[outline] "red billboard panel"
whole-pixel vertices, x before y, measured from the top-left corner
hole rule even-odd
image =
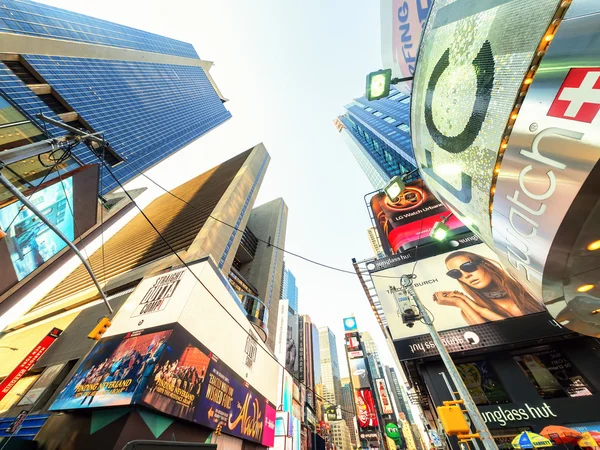
[[[389,256],[400,251],[406,250],[430,240],[429,236],[434,224],[450,214],[449,210],[432,194],[421,179],[407,184],[405,189],[394,202],[390,201],[384,193],[377,194],[371,200],[371,207],[377,223],[377,228],[384,251]],[[469,231],[456,216],[452,215],[445,224],[458,233]]]
[[[373,394],[370,388],[355,390],[355,398],[357,413],[357,420],[361,429],[370,428],[378,426],[378,422],[376,409]]]
[[[48,335],[45,336],[40,342],[21,362],[0,384],[0,400],[2,400],[6,395],[22,377],[26,374],[48,349],[51,344],[55,341],[62,332],[63,331],[57,328],[53,328]]]

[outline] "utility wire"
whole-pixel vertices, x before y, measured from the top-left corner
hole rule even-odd
[[[260,345],[258,338],[248,331],[217,298],[200,279],[182,258],[144,212],[142,209],[125,189],[114,173],[106,163],[99,155],[96,155],[112,177],[125,193],[130,200],[136,207],[140,213],[181,263],[210,295],[216,302],[227,314],[254,342]],[[334,405],[319,395],[311,388],[292,374],[290,374],[297,383],[303,386],[321,400],[331,406],[339,407],[342,410],[353,415],[357,414],[353,411],[349,411],[341,408],[341,405]],[[286,367],[273,355],[269,352],[265,352],[281,367],[287,371]]]

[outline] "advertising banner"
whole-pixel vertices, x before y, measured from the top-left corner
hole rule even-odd
[[[151,329],[109,337],[101,340],[79,367],[75,374],[58,396],[51,407],[51,411],[126,405],[137,403],[153,408],[166,414],[214,428],[221,425],[222,432],[267,446],[272,446],[275,433],[276,412],[274,406],[181,326],[174,329]]]
[[[289,301],[283,299],[279,301],[277,316],[277,324],[275,346],[275,355],[280,363],[285,364],[286,359],[288,330],[289,305]]]
[[[57,328],[53,328],[40,342],[0,384],[0,400],[2,400],[14,386],[33,366],[41,357],[58,337],[63,331]]]
[[[355,399],[357,411],[357,420],[360,428],[362,429],[376,427],[378,426],[378,422],[377,413],[372,392],[371,389],[365,389],[355,390]]]
[[[470,226],[489,246],[493,245],[490,221],[490,193],[499,151],[506,133],[507,124],[513,115],[515,103],[539,46],[560,2],[556,0],[538,0],[534,2],[491,2],[489,8],[469,8],[466,3],[449,0],[438,0],[432,4],[419,49],[419,60],[415,69],[411,102],[411,134],[415,156],[424,180],[433,193],[462,218],[468,217],[471,222]],[[506,36],[514,37],[507,41]]]
[[[381,8],[382,56],[383,67],[391,68],[394,77],[408,77],[414,75],[417,53],[422,31],[433,0],[381,0]],[[411,83],[400,83],[396,88],[410,94]]]
[[[360,343],[357,337],[349,337],[348,339],[347,337],[346,343],[348,350],[355,350],[360,349]]]
[[[391,402],[389,397],[384,379],[376,379],[375,382],[377,393],[380,401],[381,409],[382,414],[393,414],[393,410]]]
[[[167,340],[171,335],[172,329],[156,331],[143,331],[108,337],[100,340],[80,365],[71,379],[59,394],[50,408],[51,411],[98,407],[128,405],[132,403],[136,390],[146,384],[153,372],[156,365],[167,346]]]
[[[287,328],[287,340],[285,364],[286,370],[292,374],[297,376],[299,368],[298,354],[299,350],[299,344],[298,315],[289,314]]]
[[[436,245],[419,247],[418,262],[415,266],[414,252],[394,256],[397,266],[378,271],[377,267],[387,267],[385,261],[372,263],[375,275],[373,281],[400,358],[405,359],[436,354],[435,347],[429,338],[425,325],[418,321],[410,328],[403,324],[400,312],[408,300],[400,295],[394,296],[390,289],[390,277],[395,277],[399,280],[402,275],[414,272],[413,288],[433,317],[438,331],[457,330],[447,334],[446,346],[450,349],[454,344],[457,349],[475,348],[534,338],[538,335],[553,335],[566,333],[557,323],[550,322],[544,306],[534,298],[502,268],[495,253],[473,236],[467,236],[446,244],[445,253],[439,254],[441,248]],[[501,324],[505,319],[528,318],[522,323],[537,324],[537,328],[516,327],[516,323]],[[414,337],[426,335],[426,339],[409,339]],[[487,334],[485,343],[480,338]],[[541,313],[541,317],[532,317]],[[401,288],[398,281],[396,287]]]
[[[351,379],[352,385],[354,389],[370,388],[370,386],[368,374],[366,366],[366,362],[364,358],[357,358],[349,360]]]
[[[450,215],[450,211],[432,194],[421,179],[407,184],[405,189],[393,203],[384,193],[376,194],[370,201],[371,208],[377,223],[377,229],[385,252],[388,256],[411,248],[418,244],[422,245],[433,240],[429,236],[435,223]],[[445,224],[457,234],[469,231],[456,216],[452,215]]]
[[[353,317],[348,317],[343,319],[345,333],[353,333],[358,331],[357,326],[356,319]]]
[[[347,354],[349,359],[358,358],[363,358],[364,356],[364,354],[362,350],[358,350],[356,351],[348,351]]]

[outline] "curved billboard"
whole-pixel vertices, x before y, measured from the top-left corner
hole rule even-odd
[[[438,0],[433,4],[422,38],[414,79],[411,107],[412,136],[414,152],[423,178],[436,197],[442,201],[488,245],[493,243],[490,221],[490,195],[497,158],[517,98],[534,56],[560,3],[556,0],[548,0],[499,2],[459,0]]]

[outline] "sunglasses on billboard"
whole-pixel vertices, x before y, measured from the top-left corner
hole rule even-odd
[[[459,269],[454,269],[447,271],[446,275],[453,279],[457,279],[461,278],[463,273],[471,273],[477,270],[482,261],[480,259],[475,261],[469,261],[464,263],[459,266]]]

